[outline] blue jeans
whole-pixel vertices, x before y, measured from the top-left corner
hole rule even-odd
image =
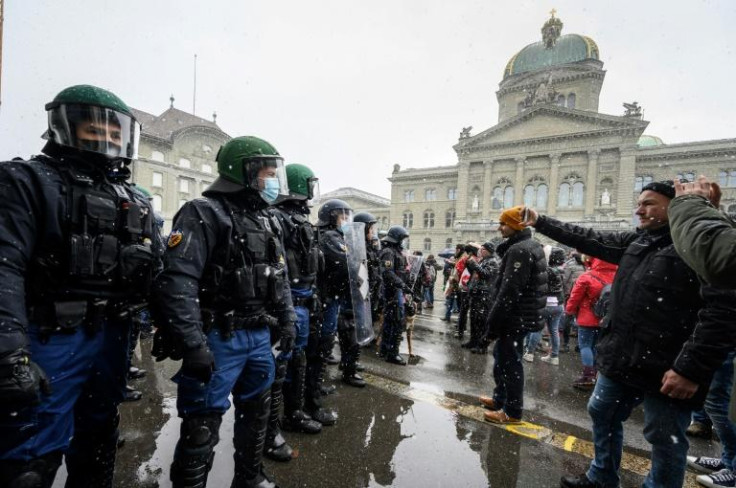
[[[583,366],[592,367],[595,365],[595,356],[596,346],[600,330],[600,327],[594,327],[578,326],[578,343],[580,351],[581,359]]]
[[[493,371],[494,381],[496,385],[493,394],[494,401],[509,417],[521,419],[523,411],[523,399],[524,373],[521,358],[523,351],[523,334],[518,336],[503,336],[496,341],[493,351],[494,362]]]
[[[453,308],[457,307],[456,294],[452,293],[446,298],[445,303],[446,308],[445,315],[445,319],[449,322]]]
[[[721,460],[727,468],[733,471],[736,466],[736,425],[728,419],[730,397],[733,384],[734,371],[733,362],[736,352],[731,352],[725,361],[715,373],[711,383],[705,403],[705,411],[710,418],[719,437],[722,448]]]
[[[424,299],[427,304],[433,305],[434,301],[434,289],[435,283],[433,283],[425,287]]]
[[[619,471],[623,449],[623,422],[628,419],[633,409],[643,403],[645,416],[644,425],[644,437],[652,445],[651,468],[642,486],[646,488],[680,488],[684,480],[687,453],[689,445],[685,432],[690,422],[691,410],[661,394],[649,393],[624,385],[599,374],[594,390],[588,402],[588,411],[593,422],[593,437],[595,448],[595,456],[586,475],[589,479],[606,487],[619,487]]]
[[[564,311],[564,308],[560,305],[555,306],[546,306],[543,313],[548,328],[551,345],[550,357],[559,357],[560,341],[559,330]]]
[[[198,380],[178,372],[173,379],[178,385],[177,408],[180,417],[191,415],[226,412],[231,406],[228,396],[232,393],[236,405],[255,397],[271,386],[275,375],[275,364],[271,349],[269,328],[265,327],[236,330],[227,340],[216,326],[207,336],[207,342],[215,358],[216,369],[209,383],[205,384]]]

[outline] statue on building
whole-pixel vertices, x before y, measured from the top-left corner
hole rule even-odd
[[[552,74],[548,73],[545,79],[540,82],[535,89],[531,89],[527,90],[527,94],[522,104],[525,109],[537,104],[542,104],[555,103],[559,94],[552,84]]]
[[[634,118],[642,118],[642,107],[638,104],[639,103],[635,101],[631,103],[622,103],[625,110],[624,116]]]
[[[472,210],[474,211],[478,211],[479,209],[479,197],[477,193],[475,194],[474,194],[472,202]]]
[[[607,188],[605,188],[602,193],[601,196],[601,205],[604,206],[609,206],[611,203],[611,197],[609,192]]]
[[[555,17],[556,10],[553,9],[550,13],[551,17],[543,26],[541,30],[544,44],[546,49],[553,49],[561,34],[563,23],[560,19]]]
[[[472,126],[467,126],[469,127],[463,127],[460,133],[459,139],[466,139],[470,137],[470,131],[472,130]]]

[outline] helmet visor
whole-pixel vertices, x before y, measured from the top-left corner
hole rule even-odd
[[[344,225],[353,224],[353,211],[348,209],[340,208],[331,211],[331,216],[334,223],[336,227],[340,227]]]
[[[319,179],[315,177],[307,179],[308,192],[307,199],[310,206],[315,202],[313,201],[319,200],[320,194]]]
[[[244,174],[247,175],[249,187],[257,191],[261,191],[270,186],[266,181],[274,178],[278,180],[278,194],[283,195],[288,195],[288,185],[284,163],[282,158],[278,157],[263,157],[261,158],[248,158],[244,159],[243,164],[245,168]]]
[[[118,158],[135,159],[138,155],[138,147],[140,135],[140,125],[132,116],[107,108],[88,105],[68,104],[61,104],[48,110],[49,126],[49,137],[55,142],[60,145],[101,154],[111,158]]]

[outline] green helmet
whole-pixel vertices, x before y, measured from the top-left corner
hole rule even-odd
[[[268,203],[272,203],[280,195],[288,195],[287,181],[284,169],[283,159],[273,145],[262,139],[251,136],[242,136],[231,139],[219,149],[216,158],[219,176],[209,189],[213,191],[226,192],[236,192],[248,188],[259,192]],[[264,167],[275,170],[275,176],[259,176]],[[277,179],[278,186],[274,186],[273,179]]]
[[[297,164],[290,164],[286,166],[286,171],[289,193],[289,199],[302,200],[306,200],[311,201],[319,198],[319,181],[312,170],[305,165]]]
[[[49,139],[58,145],[99,154],[110,160],[117,160],[121,158],[127,162],[137,157],[138,143],[140,135],[140,126],[130,108],[116,95],[106,90],[90,85],[75,85],[62,90],[54,99],[45,106],[48,116],[49,129],[48,134]]]

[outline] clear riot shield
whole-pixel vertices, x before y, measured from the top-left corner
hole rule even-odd
[[[424,256],[418,256],[407,253],[406,252],[405,257],[407,259],[408,267],[408,283],[409,287],[413,290],[420,273],[421,267],[424,261]]]
[[[369,343],[374,337],[370,297],[370,291],[365,238],[365,223],[359,222],[354,222],[343,232],[347,248],[347,259],[352,303],[357,342],[361,345]]]

